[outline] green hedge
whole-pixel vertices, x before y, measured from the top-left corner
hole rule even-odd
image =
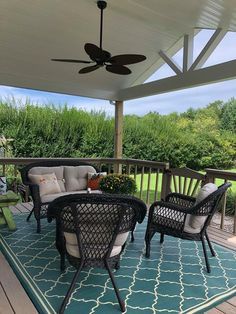
[[[235,113],[236,101],[232,99],[225,103],[218,101],[209,105],[205,108],[196,110],[190,109],[182,114],[173,113],[165,116],[153,112],[141,117],[134,115],[128,115],[124,117],[124,157],[169,162],[172,167],[186,166],[197,170],[209,167],[226,169],[232,167],[236,158],[236,138],[235,133],[236,117]],[[103,112],[87,112],[66,107],[59,107],[55,105],[41,106],[32,104],[28,101],[23,105],[18,103],[13,99],[0,102],[0,133],[7,137],[14,138],[12,145],[12,154],[16,157],[113,157],[114,118],[108,116]],[[226,123],[230,118],[230,124]]]

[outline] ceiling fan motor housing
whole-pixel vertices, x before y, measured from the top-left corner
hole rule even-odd
[[[107,6],[107,2],[105,1],[97,1],[97,4],[98,8],[102,10],[106,8]]]

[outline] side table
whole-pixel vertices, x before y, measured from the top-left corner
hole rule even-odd
[[[14,205],[15,205],[18,203],[19,199],[18,195],[12,191],[9,191],[5,194],[1,194],[0,197],[0,225],[7,224],[10,231],[12,231],[16,230],[16,225],[12,214],[10,208],[9,210],[9,206]]]

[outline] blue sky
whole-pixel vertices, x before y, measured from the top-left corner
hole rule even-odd
[[[190,108],[201,108],[216,100],[221,100],[226,101],[231,98],[236,96],[236,80],[227,81],[188,89],[139,99],[125,102],[124,111],[125,114],[132,114],[143,115],[151,111],[155,111],[161,114],[167,114],[173,112],[183,112]],[[85,110],[105,110],[108,115],[114,115],[114,107],[107,101],[67,95],[44,92],[17,88],[0,85],[0,98],[13,97],[23,103],[28,98],[34,103],[45,105],[52,103],[56,105],[62,105],[66,104],[71,107],[81,108]],[[235,49],[231,49],[236,46],[236,33],[228,33],[208,60],[204,66],[208,66],[234,59],[236,59]],[[213,32],[211,31],[202,31],[195,37],[194,57],[197,56]],[[146,81],[148,82],[170,76],[174,74],[168,65],[164,65],[154,74]],[[182,58],[182,49],[174,56],[174,60],[181,65]]]

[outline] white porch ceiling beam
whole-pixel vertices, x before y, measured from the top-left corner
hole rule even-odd
[[[183,72],[187,72],[191,66],[193,62],[193,56],[194,38],[194,33],[187,35],[184,35],[183,52]]]
[[[177,65],[173,59],[169,57],[161,50],[160,49],[159,54],[161,57],[169,66],[176,74],[180,74],[182,73],[181,68]]]
[[[217,82],[236,78],[236,60],[229,61],[219,64],[201,69],[193,71],[189,71],[175,76],[166,78],[152,82],[128,88],[121,90],[115,95],[115,99],[122,100],[128,100],[140,98],[159,94],[193,87]]]
[[[196,59],[193,63],[189,69],[190,70],[200,69],[204,64],[222,40],[226,34],[228,32],[225,30],[221,30],[223,29],[218,28],[211,37]]]

